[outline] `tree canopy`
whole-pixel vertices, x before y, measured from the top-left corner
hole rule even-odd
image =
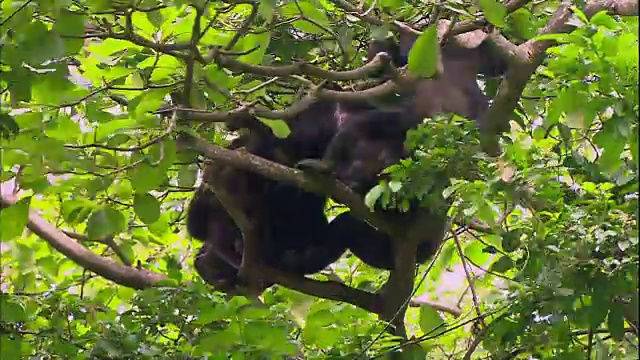
[[[0,358],[77,358],[124,359],[247,358],[352,359],[391,356],[410,359],[637,359],[640,321],[638,311],[638,4],[632,0],[395,1],[391,0],[139,0],[135,1],[9,0],[0,3],[0,126],[2,166],[0,196]],[[368,211],[376,204],[406,208],[413,198],[429,203],[435,191],[449,200],[447,237],[432,260],[413,269],[377,270],[348,254],[312,280],[267,272],[277,284],[258,296],[232,296],[213,290],[195,273],[192,260],[198,246],[185,232],[185,210],[197,184],[203,156],[332,197],[329,218],[347,208],[384,229],[386,220]],[[476,124],[455,115],[434,117],[407,134],[407,146],[420,156],[387,169],[391,176],[361,198],[339,182],[328,182],[245,152],[226,149],[230,134],[222,123],[239,114],[253,114],[280,138],[291,133],[287,121],[320,99],[358,102],[407,90],[422,78],[437,77],[441,67],[440,46],[447,39],[470,49],[485,44],[507,64],[505,75],[477,79],[492,101],[489,111]],[[404,33],[419,35],[404,68],[395,68],[384,53],[366,61],[368,42]],[[391,76],[375,82],[368,76],[381,69]],[[448,188],[433,190],[443,176],[452,180]],[[323,85],[334,82],[349,91],[335,91]],[[380,300],[385,310],[375,311]]]

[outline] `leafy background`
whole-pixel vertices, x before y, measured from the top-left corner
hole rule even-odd
[[[0,356],[4,359],[35,358],[250,358],[371,358],[401,347],[405,358],[454,359],[634,359],[638,357],[638,245],[637,222],[638,112],[638,17],[586,11],[595,3],[575,3],[569,22],[574,30],[537,36],[563,2],[543,1],[502,4],[494,1],[425,3],[384,0],[358,4],[341,1],[137,1],[133,2],[48,0],[18,2],[2,1],[0,67],[2,162]],[[277,285],[263,293],[261,307],[242,297],[228,298],[204,285],[192,268],[193,245],[184,233],[184,210],[198,176],[196,153],[178,150],[170,124],[151,113],[166,104],[166,97],[187,78],[194,78],[190,100],[193,108],[226,111],[254,101],[280,109],[294,102],[308,84],[308,78],[253,73],[215,62],[192,65],[173,44],[188,44],[196,21],[204,32],[197,45],[203,53],[213,45],[226,46],[245,64],[275,65],[307,60],[332,71],[360,67],[368,39],[385,35],[395,21],[415,21],[436,11],[462,22],[484,19],[515,44],[552,40],[546,59],[527,81],[502,142],[500,160],[472,156],[478,144],[456,132],[463,120],[444,121],[438,126],[424,125],[410,134],[409,142],[433,160],[410,165],[408,173],[392,172],[403,188],[410,198],[430,186],[428,174],[434,163],[465,160],[479,166],[474,178],[456,178],[448,191],[455,199],[451,214],[485,220],[499,230],[487,235],[466,230],[444,244],[435,261],[420,267],[416,277],[416,294],[406,318],[411,339],[400,342],[387,334],[375,316],[349,304],[319,299]],[[332,267],[332,275],[359,289],[377,289],[387,276],[347,255]],[[143,280],[119,281],[129,276],[85,270],[103,266],[81,250],[87,250],[123,265],[167,275],[152,287]],[[60,254],[61,247],[25,228],[35,213],[80,244],[75,253]],[[204,121],[185,125],[218,145],[227,142],[223,129]],[[411,53],[410,70],[421,72],[414,64],[435,64],[428,48]],[[109,28],[99,39],[84,39],[87,22]],[[286,135],[287,129],[282,120],[262,118],[277,134]],[[482,81],[489,95],[500,93],[496,79]],[[368,201],[385,200],[380,187]],[[21,191],[17,203],[9,202],[17,185]],[[239,37],[247,23],[255,25]],[[625,5],[616,7],[624,15]]]

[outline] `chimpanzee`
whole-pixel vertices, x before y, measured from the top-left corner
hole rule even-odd
[[[354,105],[320,100],[289,123],[291,134],[285,139],[274,138],[266,126],[253,117],[240,117],[230,124],[230,128],[249,128],[245,146],[249,152],[290,166],[302,159],[324,158],[331,165],[338,177],[359,192],[364,193],[378,181],[378,172],[407,155],[403,145],[407,130],[421,122],[423,117],[442,112],[454,112],[469,118],[477,118],[487,106],[488,100],[478,87],[475,76],[482,68],[471,62],[468,50],[445,46],[442,51],[445,72],[441,78],[421,81],[413,94],[403,97],[408,100],[398,109],[381,110],[371,105]],[[345,242],[330,239],[349,239],[348,244],[354,254],[373,266],[388,269],[392,267],[391,239],[366,224],[348,215],[342,215],[326,227],[320,217],[325,199],[290,186],[261,178],[256,181],[257,197],[246,199],[246,195],[232,190],[249,213],[251,205],[261,204],[251,220],[265,223],[271,230],[264,241],[266,263],[273,267],[300,273],[312,273],[336,260],[344,250]],[[223,216],[214,210],[214,215],[191,215],[190,233],[198,235],[198,228],[211,239],[209,222],[218,219],[236,232],[225,230],[222,240],[225,246],[213,245],[214,251],[224,253],[225,248],[236,257],[232,264],[239,264],[241,257],[242,238],[228,214],[222,209]],[[391,54],[396,66],[406,65],[408,51],[414,39],[404,40],[397,52]],[[439,239],[427,239],[419,248],[418,261],[422,262],[431,255]],[[251,178],[246,172],[233,169],[225,187],[230,187],[233,182]],[[293,221],[275,214],[293,214],[301,216]],[[381,49],[380,43],[372,43],[379,48],[368,52],[370,59]],[[441,229],[434,229],[433,235],[440,238]],[[192,204],[191,209],[201,209],[197,204]],[[304,209],[305,213],[298,213],[298,209]],[[394,46],[389,41],[383,44]]]
[[[299,162],[298,166],[319,170],[332,170],[337,177],[359,193],[364,194],[378,182],[380,172],[408,155],[404,146],[407,131],[421,123],[424,118],[440,113],[454,113],[478,121],[488,108],[488,98],[481,91],[476,80],[476,75],[483,71],[494,74],[505,69],[481,64],[491,58],[481,56],[485,48],[466,49],[454,43],[447,43],[441,50],[443,72],[438,78],[420,80],[412,93],[402,95],[402,103],[395,109],[376,109],[368,111],[351,112],[343,116],[338,132],[329,145],[321,162],[306,160]],[[367,229],[362,222],[348,215],[344,215],[334,220],[338,234],[357,231],[361,233],[369,231],[369,237],[360,236],[349,238],[349,249],[365,263],[378,268],[393,269],[393,253],[390,239],[371,227]],[[418,247],[417,262],[422,263],[432,256],[445,234],[446,214],[434,210],[429,220],[435,226]],[[379,51],[389,51],[396,66],[405,66],[408,53],[415,39],[405,33],[400,45],[384,41],[373,42],[368,54],[369,61]]]

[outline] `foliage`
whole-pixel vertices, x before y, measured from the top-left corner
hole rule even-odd
[[[299,77],[252,72],[188,58],[170,44],[188,44],[196,27],[202,35],[196,45],[204,56],[216,45],[247,65],[281,65],[299,61],[313,62],[323,69],[343,70],[363,65],[362,50],[376,33],[387,33],[393,20],[415,19],[437,6],[386,0],[362,2],[384,25],[370,23],[344,8],[346,1],[172,1],[144,0],[135,2],[135,11],[126,10],[130,3],[103,1],[2,1],[0,71],[3,204],[14,179],[26,196],[0,213],[1,264],[0,359],[61,357],[126,359],[228,357],[241,359],[280,358],[302,354],[309,358],[334,359],[381,355],[399,346],[375,316],[351,305],[315,298],[276,285],[262,295],[264,306],[253,305],[244,297],[227,298],[204,285],[192,268],[194,249],[184,231],[184,209],[197,181],[197,154],[179,149],[174,131],[193,131],[219,145],[228,141],[225,131],[210,122],[184,123],[154,114],[178,88],[191,88],[185,95],[193,109],[225,111],[250,102],[280,108],[292,103],[309,84]],[[638,357],[638,82],[638,17],[621,17],[599,12],[589,18],[574,7],[571,33],[540,35],[539,40],[555,40],[546,60],[529,80],[501,144],[503,152],[499,162],[478,153],[478,132],[462,119],[432,119],[411,133],[407,142],[418,154],[389,169],[393,180],[374,188],[366,201],[406,206],[411,198],[431,201],[441,194],[453,204],[449,213],[464,225],[477,218],[491,227],[490,235],[458,227],[459,234],[446,241],[433,261],[418,268],[415,292],[449,305],[439,307],[427,302],[409,310],[406,320],[415,346],[404,345],[407,358],[468,358],[632,359]],[[168,275],[165,285],[137,291],[89,272],[28,230],[29,208],[95,253],[131,267]],[[498,1],[482,0],[476,4],[449,1],[439,10],[471,21],[480,13],[515,44],[534,39],[558,5],[555,1],[528,4],[513,11]],[[333,273],[348,285],[367,290],[377,289],[386,275],[347,255],[334,266]],[[417,75],[428,76],[436,71],[436,57],[430,54],[436,31],[429,29],[411,54],[408,68]],[[97,39],[84,40],[86,22],[112,26]],[[287,135],[286,123],[276,118],[260,117],[276,134]],[[256,22],[252,32],[234,36],[251,16]],[[433,179],[445,172],[452,182],[443,190]],[[496,93],[495,80],[483,81],[490,96]],[[443,308],[454,308],[460,298],[461,316]],[[472,272],[471,287],[462,265]]]

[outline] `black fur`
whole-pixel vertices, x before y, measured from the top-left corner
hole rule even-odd
[[[337,178],[343,181],[355,191],[364,195],[379,182],[383,170],[409,155],[404,146],[407,131],[416,120],[415,116],[404,110],[375,110],[364,113],[353,114],[353,119],[347,121],[330,145],[325,155],[324,162],[330,164]],[[349,248],[353,254],[370,266],[389,270],[394,267],[394,262],[391,238],[370,225],[355,218],[348,213],[343,213],[332,221],[334,236],[348,243]],[[443,237],[446,218],[432,214],[429,220],[435,226],[418,246],[416,263],[423,263],[433,255]],[[392,210],[383,210],[405,218],[414,215],[413,210],[405,214]]]
[[[333,236],[339,241],[346,242],[351,252],[363,262],[370,266],[381,269],[391,270],[394,268],[392,253],[393,255],[392,241],[389,236],[376,229],[369,224],[353,217],[348,211],[337,216],[331,223]],[[442,227],[434,230],[434,233],[428,235],[428,239],[420,243],[417,249],[416,258],[416,263],[423,263],[429,259],[436,251],[444,232],[445,219],[441,220]]]

